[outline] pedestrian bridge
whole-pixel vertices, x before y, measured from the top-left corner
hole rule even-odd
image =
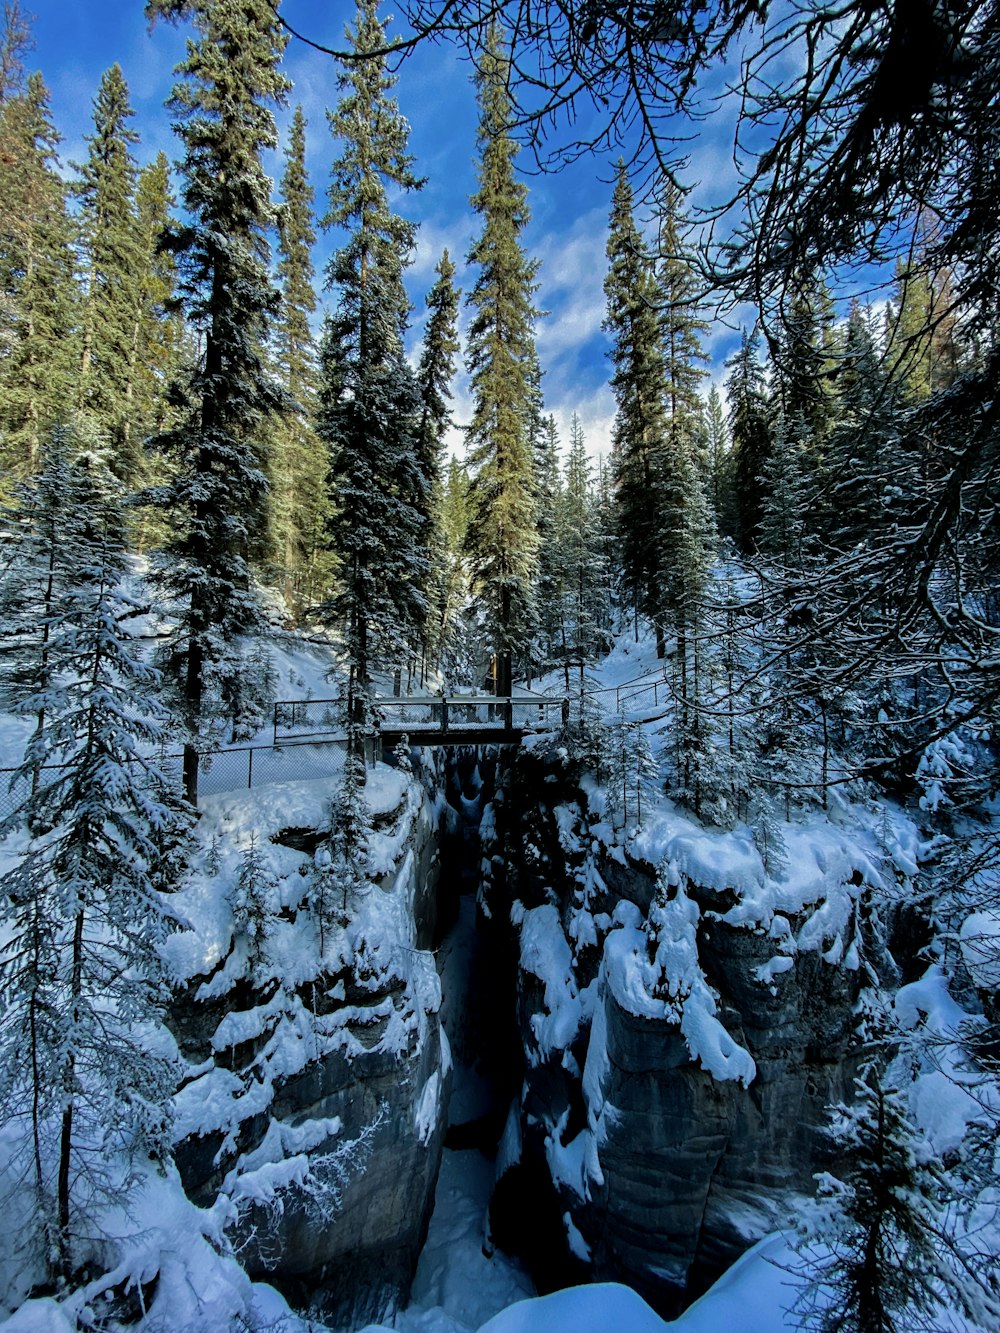
[[[518,744],[525,735],[557,730],[569,720],[569,698],[516,692],[511,698],[469,694],[394,696],[377,696],[372,700],[373,724],[366,730],[383,750],[395,748],[405,736],[411,746],[486,744]],[[274,746],[343,736],[346,702],[343,697],[334,699],[278,702],[274,714]]]

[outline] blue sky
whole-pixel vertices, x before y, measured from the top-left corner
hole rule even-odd
[[[538,306],[549,313],[536,327],[546,409],[555,415],[565,446],[573,411],[579,414],[592,454],[607,453],[614,407],[608,384],[607,340],[601,330],[606,231],[614,163],[596,156],[554,175],[526,174],[532,219],[525,236],[525,248],[540,261]],[[54,119],[63,137],[63,160],[83,160],[85,136],[92,132],[92,104],[102,72],[116,60],[122,66],[136,111],[140,161],[146,161],[162,148],[172,160],[179,152],[164,105],[185,46],[183,30],[162,22],[148,30],[141,0],[29,0],[36,46],[29,64],[40,69],[51,89]],[[469,66],[454,46],[423,47],[403,65],[395,95],[411,126],[411,149],[427,182],[423,191],[400,202],[400,211],[420,224],[416,255],[407,280],[414,308],[414,342],[419,336],[426,294],[445,245],[458,266],[457,282],[466,290],[472,282],[463,262],[480,224],[467,202],[475,187],[476,110]],[[317,211],[322,213],[330,163],[336,150],[326,125],[325,108],[336,104],[336,66],[329,57],[293,41],[287,50],[285,68],[294,85],[288,109],[279,117],[284,135],[295,103],[302,103],[307,120],[307,163],[317,198]],[[282,10],[292,25],[323,45],[340,46],[345,26],[354,13],[353,0],[285,0]],[[732,170],[727,147],[715,137],[693,145],[693,178],[701,180],[700,192],[717,188]],[[716,380],[737,336],[720,327],[707,338]],[[455,418],[459,424],[469,416],[464,374],[455,387]],[[316,258],[319,271],[335,236],[321,237]],[[282,164],[277,156],[268,168],[280,179]],[[531,161],[525,152],[519,159],[527,171]],[[460,435],[455,431],[451,444],[460,450]]]

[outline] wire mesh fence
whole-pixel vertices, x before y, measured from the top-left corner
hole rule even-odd
[[[347,741],[339,738],[310,742],[296,741],[274,746],[252,746],[202,753],[199,760],[198,798],[241,789],[247,789],[284,782],[323,779],[338,779],[343,775],[347,754]]]
[[[41,765],[37,772],[22,767],[0,767],[0,822],[6,821],[24,808],[32,794],[33,786],[40,784],[44,786],[58,779],[59,774],[70,772],[74,765],[50,765]],[[182,754],[158,753],[145,759],[125,760],[126,764],[136,767],[146,764],[157,775],[163,779],[167,787],[180,793],[182,786]]]
[[[248,746],[199,753],[198,799],[227,792],[292,781],[323,780],[337,781],[343,776],[348,746],[343,738],[311,742],[293,742],[278,746]],[[31,796],[32,778],[23,768],[0,768],[0,823],[17,814]],[[179,753],[151,756],[151,761],[173,790],[179,793],[183,790],[183,755]],[[68,770],[73,765],[46,765],[41,770],[42,780]],[[374,763],[374,739],[366,741],[366,761]]]

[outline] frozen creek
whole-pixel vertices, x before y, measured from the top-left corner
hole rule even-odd
[[[417,1267],[409,1306],[397,1315],[393,1327],[400,1333],[461,1333],[479,1328],[502,1309],[535,1294],[533,1282],[518,1263],[487,1242],[487,1212],[494,1179],[494,1160],[478,1148],[445,1147],[427,1239]],[[455,1061],[453,1091],[449,1107],[450,1141],[462,1141],[464,1127],[489,1121],[496,1097],[495,1081],[483,1066],[475,1037],[482,998],[474,984],[483,946],[476,931],[474,894],[461,897],[457,920],[438,949],[443,989],[443,1018]]]

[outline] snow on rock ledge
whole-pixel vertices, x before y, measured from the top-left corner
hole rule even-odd
[[[787,830],[788,868],[779,878],[768,875],[746,829],[721,834],[667,804],[653,812],[645,829],[625,846],[603,818],[600,796],[538,752],[518,758],[483,851],[491,868],[486,905],[497,930],[509,921],[518,965],[518,1014],[527,1068],[521,1103],[521,1172],[526,1181],[548,1180],[553,1212],[565,1219],[566,1252],[550,1258],[596,1280],[625,1280],[663,1313],[673,1313],[760,1237],[787,1220],[825,1162],[825,1107],[850,1095],[856,1002],[866,974],[860,965],[864,894],[884,876],[885,851],[868,827],[816,817]]]
[[[174,1013],[174,1030],[187,1071],[176,1098],[177,1162],[190,1197],[208,1207],[220,1199],[229,1210],[228,1234],[246,1272],[272,1283],[297,1306],[348,1329],[389,1313],[405,1299],[429,1217],[440,1160],[450,1076],[438,1014],[442,995],[430,947],[438,861],[433,807],[418,783],[381,766],[370,775],[366,794],[375,826],[367,844],[370,887],[354,893],[341,924],[331,918],[322,934],[310,899],[317,860],[282,835],[295,829],[297,844],[322,841],[331,796],[328,783],[289,784],[209,800],[200,827],[203,872],[174,901],[191,925],[171,941],[171,961],[183,995]],[[250,933],[234,906],[250,898],[259,919]],[[253,885],[247,890],[248,848],[256,857]]]

